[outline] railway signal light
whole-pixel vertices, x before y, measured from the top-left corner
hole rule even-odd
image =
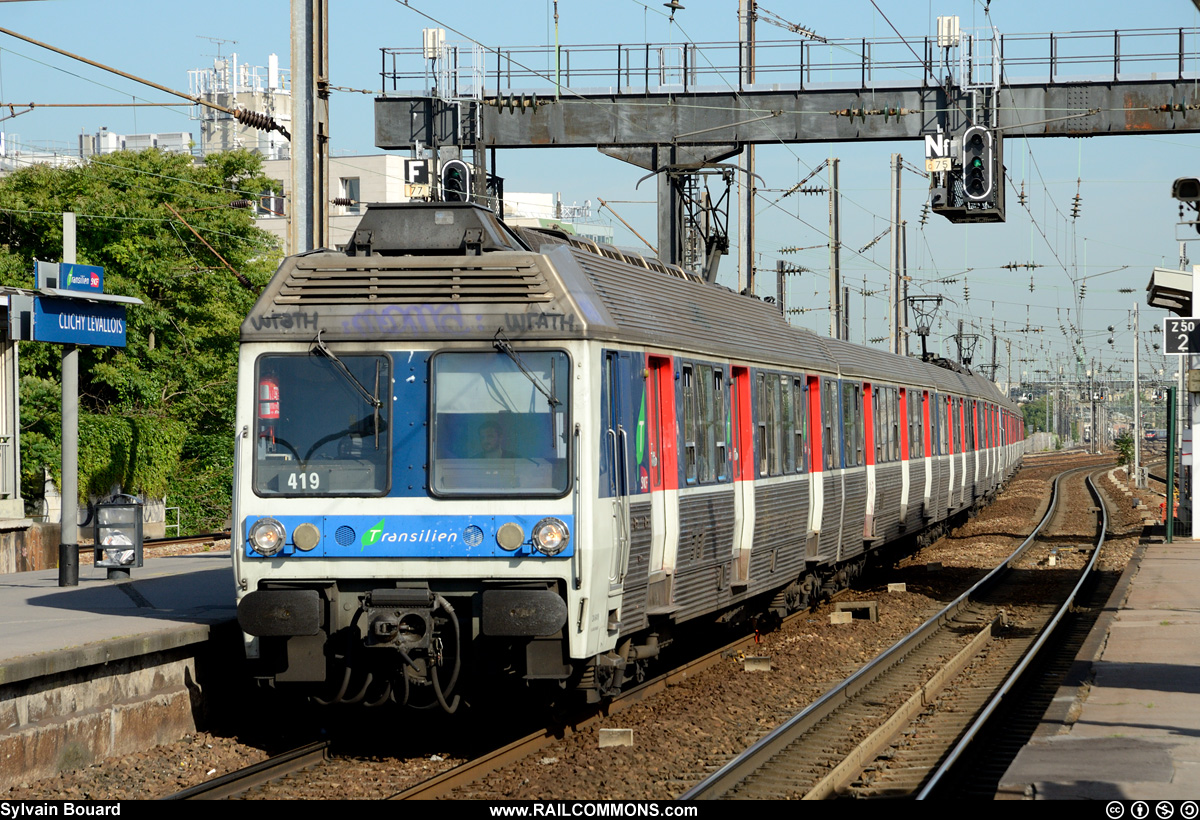
[[[442,197],[443,202],[469,202],[471,198],[470,189],[470,166],[461,160],[448,160],[442,164],[440,177],[441,181]]]
[[[971,126],[963,135],[962,161],[964,193],[969,202],[989,203],[993,200],[994,180],[993,136],[986,127],[980,126]]]

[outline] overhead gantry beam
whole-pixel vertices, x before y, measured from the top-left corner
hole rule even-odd
[[[375,102],[375,144],[382,149],[408,149],[418,143],[455,143],[457,123],[474,117],[478,105],[484,147],[495,148],[693,146],[920,139],[937,133],[958,134],[974,122],[975,94],[936,87],[906,87],[854,91],[836,90],[756,91],[642,95],[622,94],[526,99],[526,106],[509,107],[505,98],[485,98],[481,104],[464,100],[461,120],[455,104],[426,97],[378,97]],[[1200,97],[1192,80],[1175,80],[1010,86],[995,91],[995,125],[1008,137],[1042,137],[1193,132],[1200,130]]]

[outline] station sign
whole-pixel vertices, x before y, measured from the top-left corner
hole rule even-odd
[[[1163,352],[1167,354],[1184,355],[1200,354],[1200,319],[1187,317],[1165,317],[1163,327],[1164,337]]]
[[[93,346],[126,347],[126,313],[124,304],[101,303],[61,297],[15,294],[10,297],[9,332],[12,339]]]

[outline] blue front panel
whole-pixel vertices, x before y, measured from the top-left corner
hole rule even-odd
[[[531,539],[532,528],[545,516],[502,515],[494,516],[347,515],[343,516],[274,516],[287,530],[287,543],[282,553],[272,559],[264,559],[246,545],[246,557],[272,561],[281,557],[302,558],[342,557],[347,558],[481,558],[504,557],[550,559],[533,549]],[[309,522],[320,530],[321,537],[317,547],[307,552],[297,550],[291,540],[295,527]],[[521,527],[526,539],[514,552],[501,549],[495,540],[498,529],[506,523],[513,523]],[[571,537],[566,547],[556,558],[572,556],[576,535],[573,516],[557,515],[568,527]],[[250,528],[261,516],[246,518],[244,534],[248,536]]]
[[[388,495],[392,497],[427,497],[426,467],[428,463],[429,351],[410,352],[395,352],[391,354],[394,374],[392,413],[392,445],[393,449],[391,486]]]

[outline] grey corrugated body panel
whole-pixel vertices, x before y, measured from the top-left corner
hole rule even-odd
[[[840,524],[843,499],[842,494],[843,480],[840,471],[813,473],[813,477],[820,476],[823,483],[824,506],[818,543],[818,560],[822,565],[836,560],[840,536]]]
[[[673,602],[678,608],[675,614],[676,620],[682,621],[708,611],[731,598],[728,582],[718,590],[716,581],[721,566],[730,563],[734,516],[734,496],[732,486],[727,492],[685,495],[680,496],[680,531],[674,585]],[[696,534],[702,535],[698,544],[692,537]]]
[[[844,475],[844,482],[842,524],[842,559],[853,557],[860,554],[864,551],[863,531],[865,522],[867,485],[865,468],[860,467],[848,472]]]
[[[630,555],[624,583],[621,607],[621,633],[625,634],[637,631],[648,625],[647,608],[647,590],[650,554],[652,541],[652,530],[648,527],[640,527],[636,528],[630,527]],[[642,517],[649,519],[651,515],[651,503],[646,502],[629,505],[629,517],[632,522]]]
[[[900,499],[902,492],[902,467],[900,461],[876,466],[875,537],[890,539],[899,534]]]
[[[798,480],[758,487],[755,491],[756,518],[750,564],[749,592],[753,593],[764,591],[782,582],[794,580],[804,567],[809,515],[809,480],[804,476]],[[772,551],[776,552],[774,574],[770,570],[770,559]]]
[[[910,462],[910,479],[907,526],[909,531],[913,530],[915,526],[921,523],[920,513],[921,506],[924,502],[925,486],[925,471],[921,462]]]

